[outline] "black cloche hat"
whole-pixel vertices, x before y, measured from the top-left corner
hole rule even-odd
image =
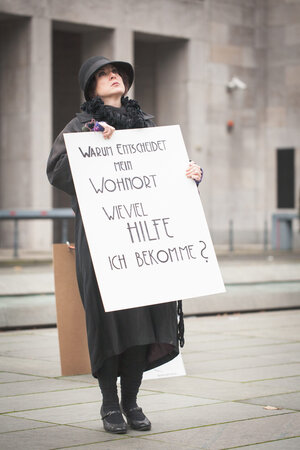
[[[105,65],[110,64],[114,65],[117,69],[119,68],[123,70],[127,74],[128,80],[128,91],[131,86],[133,82],[134,76],[134,72],[133,68],[130,63],[119,61],[112,61],[102,56],[93,56],[86,60],[82,65],[79,71],[79,76],[78,74],[80,88],[83,90],[86,101],[90,99],[88,93],[89,84],[95,72]]]

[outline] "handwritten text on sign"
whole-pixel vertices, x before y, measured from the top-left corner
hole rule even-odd
[[[64,135],[74,182],[91,254],[105,310],[111,311],[224,292],[224,287],[199,196],[195,182],[186,178],[185,172],[189,161],[179,126],[168,126],[151,128],[116,131],[111,139],[105,140],[100,132],[69,133]]]

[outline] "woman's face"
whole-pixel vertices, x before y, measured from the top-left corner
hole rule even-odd
[[[105,104],[108,100],[108,99],[114,97],[114,98],[118,97],[121,98],[125,92],[125,88],[123,80],[121,76],[113,65],[109,64],[102,67],[96,72],[95,77],[96,82],[95,91],[95,96],[100,96]]]

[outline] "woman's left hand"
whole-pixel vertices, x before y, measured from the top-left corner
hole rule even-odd
[[[197,182],[201,182],[203,177],[203,169],[193,161],[190,161],[189,165],[186,171],[186,176],[189,178],[191,178]]]
[[[115,128],[109,125],[105,122],[102,122],[101,120],[100,124],[104,129],[102,133],[104,138],[107,139],[109,139],[111,137],[115,130]]]

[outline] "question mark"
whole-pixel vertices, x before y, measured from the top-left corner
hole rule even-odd
[[[204,261],[208,262],[208,257],[204,255],[203,254],[203,253],[206,248],[206,243],[203,241],[199,241],[199,243],[203,243],[204,245],[204,246],[201,251],[201,256],[206,260]]]

